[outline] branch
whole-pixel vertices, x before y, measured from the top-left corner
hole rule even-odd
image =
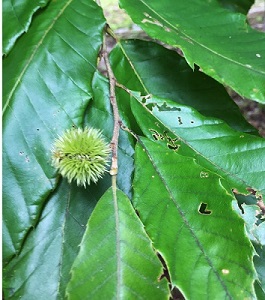
[[[106,32],[103,37],[102,55],[105,62],[107,73],[109,79],[110,91],[110,101],[112,106],[114,119],[114,123],[113,134],[111,142],[112,156],[112,160],[110,172],[110,175],[113,176],[113,180],[115,181],[115,186],[116,184],[116,176],[118,172],[118,146],[119,130],[121,125],[121,121],[119,115],[118,107],[115,93],[116,79],[110,65],[107,49]]]

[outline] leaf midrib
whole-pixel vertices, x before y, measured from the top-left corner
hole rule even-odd
[[[113,202],[115,219],[115,223],[116,243],[116,249],[117,269],[117,280],[116,293],[117,291],[116,298],[117,300],[121,299],[121,252],[121,244],[120,246],[121,241],[120,224],[120,220],[118,202],[117,192],[116,183],[116,177],[115,174],[112,178],[112,188]]]

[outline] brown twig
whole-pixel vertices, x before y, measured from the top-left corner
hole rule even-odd
[[[114,123],[113,134],[111,142],[112,156],[112,160],[110,172],[110,176],[111,174],[116,182],[116,176],[118,172],[118,148],[119,130],[121,125],[121,121],[119,115],[118,107],[115,93],[116,79],[112,70],[109,59],[107,50],[106,33],[105,33],[103,37],[102,55],[106,66],[107,74],[109,79],[110,91],[110,101],[112,106],[114,119]]]

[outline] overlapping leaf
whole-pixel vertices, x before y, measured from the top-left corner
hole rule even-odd
[[[159,140],[168,146],[174,148],[183,155],[194,157],[198,163],[213,171],[229,181],[228,189],[236,188],[246,193],[246,187],[252,187],[264,193],[265,189],[264,183],[265,169],[264,160],[259,159],[265,156],[265,140],[257,136],[243,133],[251,131],[251,127],[239,115],[238,110],[221,87],[210,79],[199,72],[193,74],[180,57],[178,64],[172,61],[177,59],[177,55],[154,44],[138,41],[136,42],[125,42],[112,53],[113,67],[118,80],[128,88],[140,91],[143,96],[139,97],[135,95],[135,99],[131,99],[132,111],[142,131],[150,138]],[[126,105],[124,100],[126,96],[123,91],[121,96],[120,105],[124,110]],[[174,102],[165,98],[172,97]],[[122,68],[127,71],[122,73]],[[159,95],[159,98],[151,95]],[[142,54],[135,55],[134,52]],[[230,128],[227,123],[235,129]]]
[[[224,84],[229,86],[243,96],[261,102],[265,103],[265,34],[254,30],[246,24],[246,20],[245,16],[238,13],[231,12],[220,6],[217,0],[208,2],[199,0],[177,1],[173,1],[120,0],[121,7],[125,9],[135,23],[139,25],[153,38],[158,39],[174,47],[179,47],[183,50],[184,55],[190,66],[199,65],[202,71]]]
[[[256,226],[255,230],[253,233],[257,241],[253,241],[257,255],[254,259],[255,268],[256,268],[258,274],[259,282],[260,285],[263,293],[263,297],[265,297],[265,224],[264,222],[258,226]]]
[[[3,183],[4,229],[4,256],[6,260],[19,251],[22,242],[30,227],[34,225],[39,217],[41,209],[47,196],[54,187],[56,182],[54,169],[50,166],[50,151],[53,140],[63,130],[72,126],[80,126],[83,120],[83,116],[88,102],[91,97],[91,80],[96,67],[98,51],[102,41],[102,32],[105,22],[101,9],[93,2],[70,0],[72,1],[52,1],[46,9],[34,19],[28,32],[17,41],[16,45],[3,62],[3,75],[5,84],[3,86],[3,145],[5,178]]]
[[[67,127],[88,125],[100,128],[108,141],[112,138],[113,118],[109,101],[108,81],[96,73],[92,83],[92,77],[96,67],[96,60],[102,40],[102,31],[105,21],[100,8],[92,1],[53,1],[35,17],[27,33],[22,35],[4,61],[3,124],[4,128],[3,148],[4,152],[4,256],[5,260],[4,279],[5,298],[40,299],[63,299],[70,276],[69,272],[76,257],[85,226],[96,202],[110,185],[110,175],[106,176],[97,186],[93,185],[86,189],[77,189],[74,183],[70,186],[64,181],[59,180],[50,164],[50,150],[53,139]],[[234,171],[229,160],[224,170],[205,157],[189,142],[196,143],[193,134],[203,134],[210,140],[203,146],[207,148],[213,135],[214,127],[225,128],[232,134],[230,144],[237,142],[238,132],[232,130],[219,119],[224,120],[237,130],[254,133],[253,129],[244,122],[219,85],[211,81],[209,93],[208,78],[196,70],[194,81],[189,81],[192,73],[182,59],[176,60],[182,68],[183,77],[174,74],[173,67],[169,77],[173,80],[166,84],[165,68],[173,65],[173,52],[159,49],[151,44],[143,43],[142,47],[155,62],[154,67],[145,78],[141,74],[152,65],[139,66],[148,59],[138,51],[141,43],[128,42],[128,49],[122,42],[120,48],[123,53],[113,54],[114,59],[121,58],[120,63],[125,65],[122,72],[117,64],[116,74],[123,72],[125,83],[129,77],[134,90],[142,91],[143,95],[154,94],[160,97],[142,97],[129,93],[132,101],[128,101],[128,93],[119,93],[119,104],[121,119],[129,128],[141,130],[151,139],[156,139],[167,146],[160,146],[144,140],[138,150],[138,155],[135,184],[135,202],[139,207],[140,217],[146,221],[146,215],[154,217],[154,223],[146,223],[149,234],[155,242],[155,248],[162,252],[173,281],[185,294],[191,293],[193,298],[199,290],[204,296],[207,286],[209,295],[218,295],[230,297],[253,296],[253,285],[252,249],[244,235],[242,222],[236,218],[229,205],[231,200],[220,184],[217,177],[183,156],[195,157],[198,162],[234,183],[238,183],[238,179],[226,171]],[[125,298],[139,296],[144,298],[162,299],[168,295],[165,280],[160,280],[162,269],[142,226],[135,214],[128,199],[122,192],[118,191],[118,202],[113,214],[113,201],[110,190],[101,200],[89,223],[88,234],[97,221],[107,222],[114,230],[105,238],[110,248],[101,249],[110,258],[108,249],[120,249],[120,257],[114,255],[116,272],[113,285],[101,291],[100,296],[114,294]],[[94,253],[101,234],[106,234],[111,227],[103,226],[94,234],[85,236],[68,291],[74,300],[76,292],[84,298],[96,294],[100,288],[98,278],[87,285],[91,278],[91,273],[101,266],[106,267],[99,253]],[[131,196],[134,146],[133,138],[126,131],[121,131],[119,143],[119,163],[118,186],[127,196]],[[182,274],[174,269],[183,257],[170,246],[173,240],[170,226],[178,229],[180,250],[195,248],[195,262],[184,254],[185,264],[179,267],[191,266],[195,271],[192,275],[189,269]],[[180,191],[176,191],[176,176],[167,164],[170,155],[174,155],[172,162],[181,164]],[[247,155],[250,149],[263,151],[258,145],[259,138],[247,134]],[[98,257],[99,261],[86,261],[92,269],[84,271],[81,263],[88,258],[83,254],[86,250]],[[171,112],[168,108],[177,110],[177,114],[182,113],[176,131],[170,117],[167,124],[166,120]],[[173,213],[164,221],[160,223],[164,211],[168,212],[158,195],[164,195]],[[159,174],[163,181],[154,185],[151,191],[143,189],[143,184],[153,184],[153,174]],[[225,252],[218,256],[227,242],[227,252],[242,247],[242,251],[237,258]],[[218,110],[209,96],[212,92],[217,93]],[[250,177],[248,173],[238,185],[244,189]],[[240,153],[235,162],[239,163],[243,143],[236,144],[235,156],[238,149]],[[159,56],[168,55],[167,63],[158,64]],[[228,216],[238,235],[229,232]],[[260,178],[254,174],[257,188],[263,189]],[[26,22],[28,27],[34,9],[29,9]],[[231,274],[240,274],[240,284],[235,283]],[[220,241],[209,250],[213,237],[217,236]],[[178,92],[187,81],[184,91],[178,93],[172,86],[178,82]],[[177,103],[188,103],[203,114]],[[191,135],[185,137],[184,122],[186,129],[192,127]],[[142,147],[149,151],[146,157],[142,157],[140,152]],[[233,111],[222,119],[223,110]],[[123,239],[117,239],[117,225]],[[257,167],[257,156],[253,155],[253,163]],[[190,95],[198,95],[201,91],[200,101]],[[258,174],[262,176],[262,164],[259,165]],[[213,218],[202,222],[200,216]],[[205,284],[202,289],[194,278]],[[224,233],[220,234],[222,224],[226,225]],[[188,282],[194,282],[192,289],[186,286]],[[151,163],[145,170],[140,170],[146,163]],[[135,255],[131,249],[141,249]],[[217,133],[217,144],[222,141]],[[246,140],[244,134],[240,134],[240,139]],[[139,202],[139,195],[143,196],[144,201]],[[244,268],[238,262],[246,261]],[[194,212],[200,217],[193,220]],[[160,215],[156,220],[156,207]],[[165,82],[165,88],[161,87],[160,82]],[[183,176],[190,170],[190,177]],[[155,72],[160,75],[156,82]],[[79,290],[78,284],[86,286]],[[206,282],[207,273],[211,281]],[[165,97],[176,101],[160,99]],[[178,156],[174,150],[184,155]],[[118,285],[115,278],[121,279]],[[136,50],[138,55],[132,58]],[[229,261],[229,267],[223,264]],[[184,283],[185,278],[192,279]],[[188,240],[183,239],[187,233]]]
[[[212,117],[216,117],[223,120],[232,127],[239,131],[250,132],[255,132],[253,127],[249,125],[243,117],[237,106],[227,93],[223,86],[201,72],[197,69],[191,70],[184,58],[181,57],[174,51],[169,50],[153,42],[149,42],[138,40],[122,41],[115,47],[111,53],[112,66],[117,80],[131,90],[140,91],[142,96],[146,96],[152,94],[162,98],[167,98],[173,100],[177,103],[191,106],[205,116]],[[122,99],[120,105],[124,105]]]
[[[255,189],[261,193],[265,193],[265,184],[264,180],[265,172],[265,161],[261,159],[265,154],[265,140],[262,138],[238,132],[233,130],[224,123],[217,119],[204,117],[192,109],[186,106],[179,105],[172,101],[155,97],[147,99],[142,99],[138,96],[131,100],[132,109],[140,127],[147,136],[161,142],[183,155],[196,158],[197,163],[212,171],[227,180],[229,189],[235,188],[245,194],[248,187]]]
[[[134,184],[134,195],[133,202],[157,251],[161,254],[167,265],[172,283],[178,287],[187,299],[255,299],[253,285],[255,274],[252,261],[253,249],[245,234],[243,221],[231,208],[231,197],[226,194],[218,177],[196,164],[193,159],[187,158],[144,138],[140,138],[136,151],[136,166]]]
[[[111,185],[110,176],[107,174],[97,185],[93,185],[86,189],[77,188],[75,182],[69,186],[64,180],[54,192],[47,205],[41,213],[36,229],[30,231],[20,253],[5,267],[4,274],[5,296],[16,297],[22,296],[26,299],[42,297],[51,299],[64,298],[65,288],[70,278],[69,272],[73,262],[76,257],[85,227],[89,216],[96,202],[102,195],[107,188]],[[96,73],[93,82],[94,95],[92,105],[87,109],[87,113],[83,118],[84,125],[101,128],[106,139],[110,140],[113,126],[112,122],[113,118],[109,101],[108,86],[108,81]],[[118,178],[119,187],[126,193],[130,195],[131,191],[131,178],[133,170],[133,162],[132,158],[133,152],[133,144],[127,132],[122,132],[119,147],[119,164],[126,165],[126,169],[121,168]],[[39,284],[40,277],[45,286]],[[3,247],[7,247],[11,244],[7,243]],[[17,280],[14,274],[19,274]],[[15,230],[14,225],[11,229]],[[26,267],[30,265],[30,269]]]
[[[7,54],[11,49],[20,35],[27,31],[29,27],[31,22],[32,16],[37,10],[46,5],[49,0],[31,0],[27,1],[23,0],[15,1],[7,0],[3,0],[3,12],[4,10],[3,19],[3,54]]]
[[[131,205],[129,198],[119,190],[115,192],[110,188],[99,201],[89,220],[87,229],[80,247],[80,251],[74,264],[72,270],[72,277],[67,290],[70,299],[91,299],[168,299],[167,280],[158,278],[162,275],[162,267],[152,248],[151,242],[148,238],[140,221]]]
[[[77,188],[74,184],[70,186],[64,179],[50,198],[42,213],[37,227],[30,231],[21,251],[4,269],[4,279],[3,284],[6,299],[23,299],[27,300],[40,299],[47,299],[51,300],[60,299],[64,299],[66,285],[70,278],[70,269],[79,249],[78,248],[82,238],[88,218],[103,190],[109,186],[107,181],[101,182],[100,186],[90,188],[86,190],[81,188]]]
[[[261,209],[256,205],[250,205],[242,204],[242,208],[244,212],[243,214],[235,205],[235,208],[241,216],[245,221],[247,229],[248,236],[255,248],[256,254],[253,261],[254,261],[255,268],[257,272],[258,277],[258,281],[254,287],[260,286],[259,293],[256,293],[263,296],[257,298],[262,300],[265,296],[265,222],[260,222],[260,218],[257,218],[257,212]]]

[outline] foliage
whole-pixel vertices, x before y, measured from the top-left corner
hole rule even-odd
[[[230,87],[242,95],[261,103],[265,102],[265,34],[250,28],[243,14],[249,9],[251,1],[190,0],[184,1],[169,1],[121,0],[120,4],[136,24],[140,25],[155,41],[133,40],[118,40],[108,59],[117,81],[116,94],[121,124],[118,147],[118,161],[117,190],[111,174],[85,188],[61,178],[52,165],[52,146],[57,137],[72,127],[80,128],[91,127],[100,129],[105,140],[111,142],[113,131],[113,108],[108,87],[114,83],[99,72],[98,64],[104,35],[108,31],[102,9],[93,1],[68,0],[56,1],[3,0],[3,77],[4,81],[3,90],[3,282],[5,299],[167,299],[178,289],[186,299],[263,299],[265,295],[264,244],[264,215],[259,206],[265,191],[265,141],[243,117],[223,85]]]

